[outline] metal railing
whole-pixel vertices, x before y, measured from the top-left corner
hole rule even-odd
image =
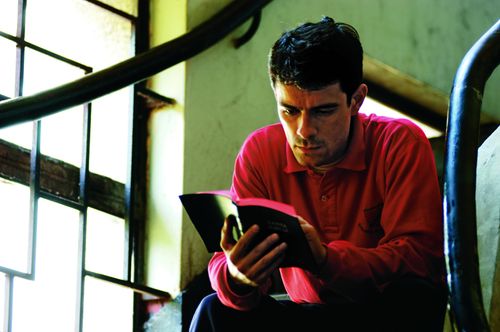
[[[0,128],[27,121],[36,120],[59,111],[88,102],[112,92],[146,79],[160,72],[192,57],[202,52],[223,38],[251,17],[258,15],[261,8],[268,4],[272,0],[239,0],[232,2],[212,17],[189,32],[173,40],[153,48],[148,51],[103,70],[90,74],[71,82],[52,89],[28,96],[15,98],[0,102]]]
[[[472,46],[463,59],[456,73],[451,93],[446,134],[446,142],[444,176],[444,197],[445,243],[447,259],[448,279],[448,286],[450,290],[450,303],[457,326],[460,331],[490,331],[483,304],[479,274],[477,239],[476,203],[475,199],[476,185],[477,152],[478,146],[480,113],[484,88],[486,82],[500,62],[500,19]]]

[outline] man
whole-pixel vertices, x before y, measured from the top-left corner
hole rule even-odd
[[[341,331],[442,331],[446,300],[444,280],[442,216],[440,191],[431,146],[422,131],[410,121],[358,113],[369,88],[362,81],[362,65],[363,51],[357,32],[352,26],[324,17],[320,22],[304,24],[284,33],[274,44],[269,57],[269,73],[276,100],[280,123],[267,126],[252,133],[244,143],[236,160],[231,190],[235,197],[264,197],[293,205],[300,216],[300,221],[314,257],[314,268],[308,271],[297,267],[279,268],[280,263],[286,254],[286,243],[281,243],[276,233],[256,245],[250,245],[259,230],[254,225],[236,242],[231,238],[232,218],[227,218],[221,234],[221,252],[215,253],[208,266],[209,277],[216,294],[210,295],[201,302],[191,324],[191,331],[300,331],[330,330]],[[277,268],[290,301],[277,301],[268,295]]]

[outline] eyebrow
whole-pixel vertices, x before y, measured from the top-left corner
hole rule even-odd
[[[298,108],[292,105],[287,104],[287,103],[282,102],[278,103],[281,104],[279,105],[288,109],[298,109]]]
[[[324,104],[318,105],[310,109],[313,110],[319,110],[327,108],[335,108],[339,106],[339,104],[337,103],[328,103]],[[280,105],[286,108],[291,109],[298,110],[299,108],[295,106],[282,102],[280,102]]]

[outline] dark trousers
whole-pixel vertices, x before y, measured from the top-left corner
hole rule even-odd
[[[391,285],[380,295],[366,303],[359,304],[351,303],[327,304],[298,304],[291,301],[283,300],[278,301],[269,296],[265,297],[257,308],[249,311],[238,311],[225,306],[220,302],[215,294],[208,295],[201,301],[191,321],[190,332],[205,332],[248,331],[262,332],[273,331],[309,331],[406,331],[442,332],[447,303],[447,295],[446,288],[438,288],[420,279],[411,278],[402,280]]]

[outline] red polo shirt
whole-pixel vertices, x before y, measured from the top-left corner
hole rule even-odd
[[[404,275],[414,275],[424,277],[436,282],[442,281],[444,275],[443,244],[442,203],[432,148],[422,130],[410,121],[393,119],[360,113],[353,118],[351,139],[344,159],[324,174],[317,174],[298,164],[286,140],[284,132],[280,124],[271,125],[260,129],[251,134],[244,143],[236,160],[233,178],[232,191],[237,197],[264,197],[293,205],[299,215],[315,227],[327,249],[327,261],[317,276],[300,268],[281,268],[280,271],[285,289],[294,302],[323,303],[334,301],[340,294],[356,299],[371,291],[381,290],[388,282]],[[213,287],[224,304],[240,310],[247,310],[255,306],[261,294],[267,291],[268,285],[251,294],[240,296],[230,290],[227,280],[225,255],[219,252],[214,254],[209,264],[209,274]]]

